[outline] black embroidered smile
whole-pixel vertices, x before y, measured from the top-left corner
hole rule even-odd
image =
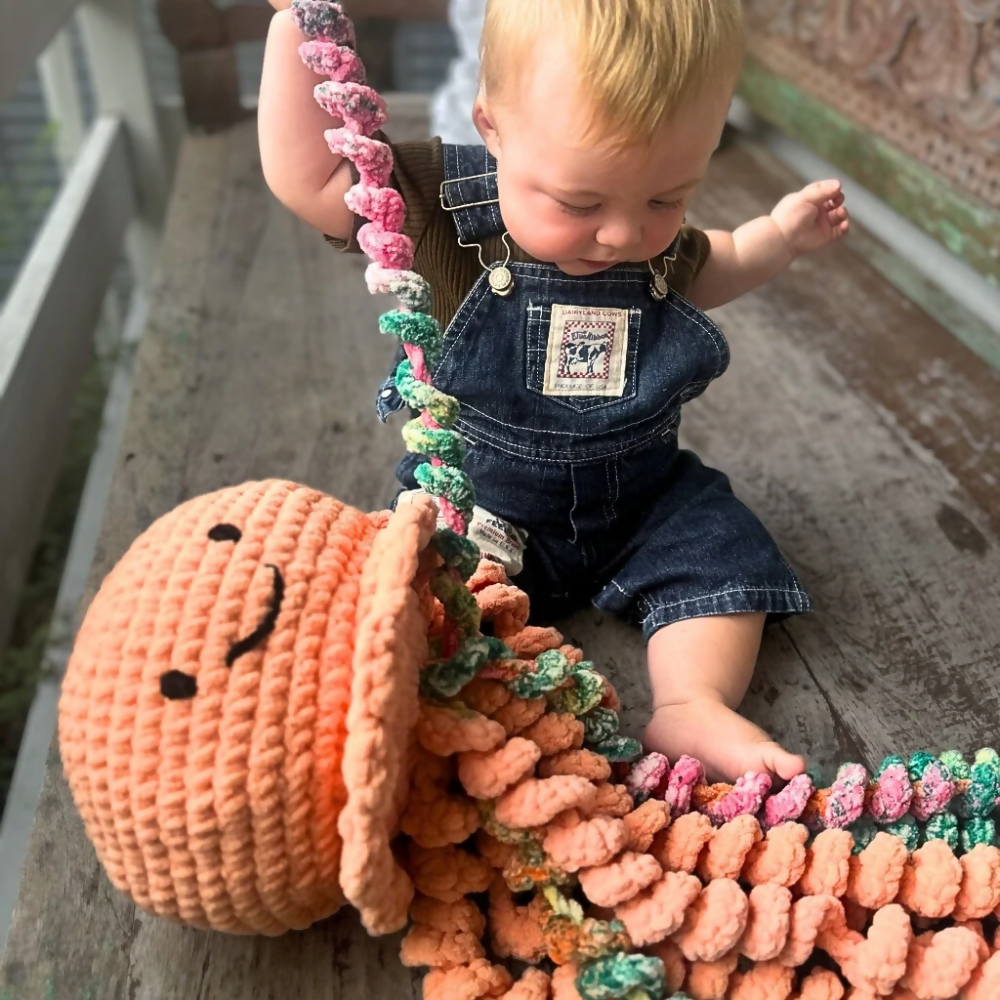
[[[272,564],[265,564],[273,573],[273,586],[272,597],[268,611],[255,630],[244,638],[237,640],[230,648],[226,656],[226,665],[231,668],[238,659],[258,646],[274,631],[285,594],[285,583],[279,568]],[[191,700],[197,693],[197,679],[178,670],[171,670],[160,677],[160,692],[167,700]],[[238,528],[230,524],[218,524],[209,531],[208,536],[212,541],[238,543],[243,535]]]

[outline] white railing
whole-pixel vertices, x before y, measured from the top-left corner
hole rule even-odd
[[[0,0],[0,103],[6,101],[37,62],[50,113],[57,126],[57,156],[64,169],[64,182],[0,314],[0,649],[4,645],[58,465],[76,390],[88,359],[94,330],[103,312],[112,275],[125,250],[140,295],[149,286],[156,260],[169,183],[169,173],[144,62],[133,0]],[[63,31],[74,16],[78,23],[99,113],[92,127],[85,133],[68,43]]]

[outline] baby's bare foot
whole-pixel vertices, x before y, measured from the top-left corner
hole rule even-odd
[[[805,759],[786,751],[762,730],[719,701],[700,699],[657,709],[645,731],[644,748],[648,751],[660,751],[673,762],[683,753],[698,758],[705,767],[709,780],[734,781],[748,771],[765,772],[786,780],[806,771]]]

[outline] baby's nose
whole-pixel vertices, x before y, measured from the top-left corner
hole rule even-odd
[[[597,242],[604,246],[617,250],[624,250],[641,243],[642,230],[639,224],[625,217],[604,222],[597,234]]]

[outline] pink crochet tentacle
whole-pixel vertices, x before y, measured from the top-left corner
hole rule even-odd
[[[300,46],[299,51],[304,63],[316,73],[338,82],[351,82],[361,84],[366,83],[366,73],[364,65],[353,49],[324,40],[308,40]]]
[[[365,136],[370,136],[384,125],[387,119],[384,102],[374,90],[366,85],[352,82],[339,82],[331,80],[317,85],[314,90],[315,99],[330,115],[343,121],[345,130]]]
[[[407,357],[410,361],[413,367],[413,373],[415,378],[424,383],[430,384],[431,380],[429,372],[427,368],[423,349],[419,346],[414,344],[405,344],[404,349]],[[433,419],[428,413],[428,418]],[[425,420],[425,426],[429,426]]]
[[[803,814],[814,789],[813,781],[806,773],[792,778],[784,788],[767,798],[764,805],[761,825],[766,830],[784,823],[797,821]]]
[[[464,535],[466,532],[466,524],[464,519],[460,513],[446,497],[437,497],[436,499],[441,516],[448,528],[457,534]]]
[[[919,821],[924,822],[946,809],[955,792],[955,785],[948,770],[938,761],[934,761],[925,770],[920,781],[913,787],[913,798],[910,809],[913,816]]]
[[[364,253],[381,266],[407,271],[413,264],[415,248],[412,240],[404,234],[396,232],[387,232],[379,228],[373,223],[367,223],[359,230],[357,240]]]
[[[717,824],[725,823],[739,816],[753,816],[760,810],[765,797],[771,786],[771,778],[765,774],[749,772],[737,781],[732,790],[716,799],[705,804],[700,810]]]
[[[869,811],[873,819],[879,824],[888,824],[896,822],[909,810],[913,797],[913,790],[905,764],[900,761],[886,767],[873,783],[869,806]]]
[[[358,184],[351,188],[345,196],[345,203],[354,214],[368,219],[378,228],[388,232],[397,232],[401,230],[406,218],[406,208],[401,194],[393,188],[370,188]]]
[[[690,811],[692,794],[695,787],[704,782],[705,776],[702,764],[694,758],[684,755],[675,764],[669,776],[667,787],[663,799],[670,808],[672,816],[676,817]]]
[[[386,187],[394,165],[391,150],[388,145],[345,128],[335,128],[325,131],[324,136],[331,151],[352,161],[358,169],[361,184],[371,187]]]
[[[821,818],[824,826],[828,829],[844,829],[859,819],[864,810],[866,788],[868,781],[867,771],[862,765],[848,763],[839,768],[835,782],[831,786]]]

